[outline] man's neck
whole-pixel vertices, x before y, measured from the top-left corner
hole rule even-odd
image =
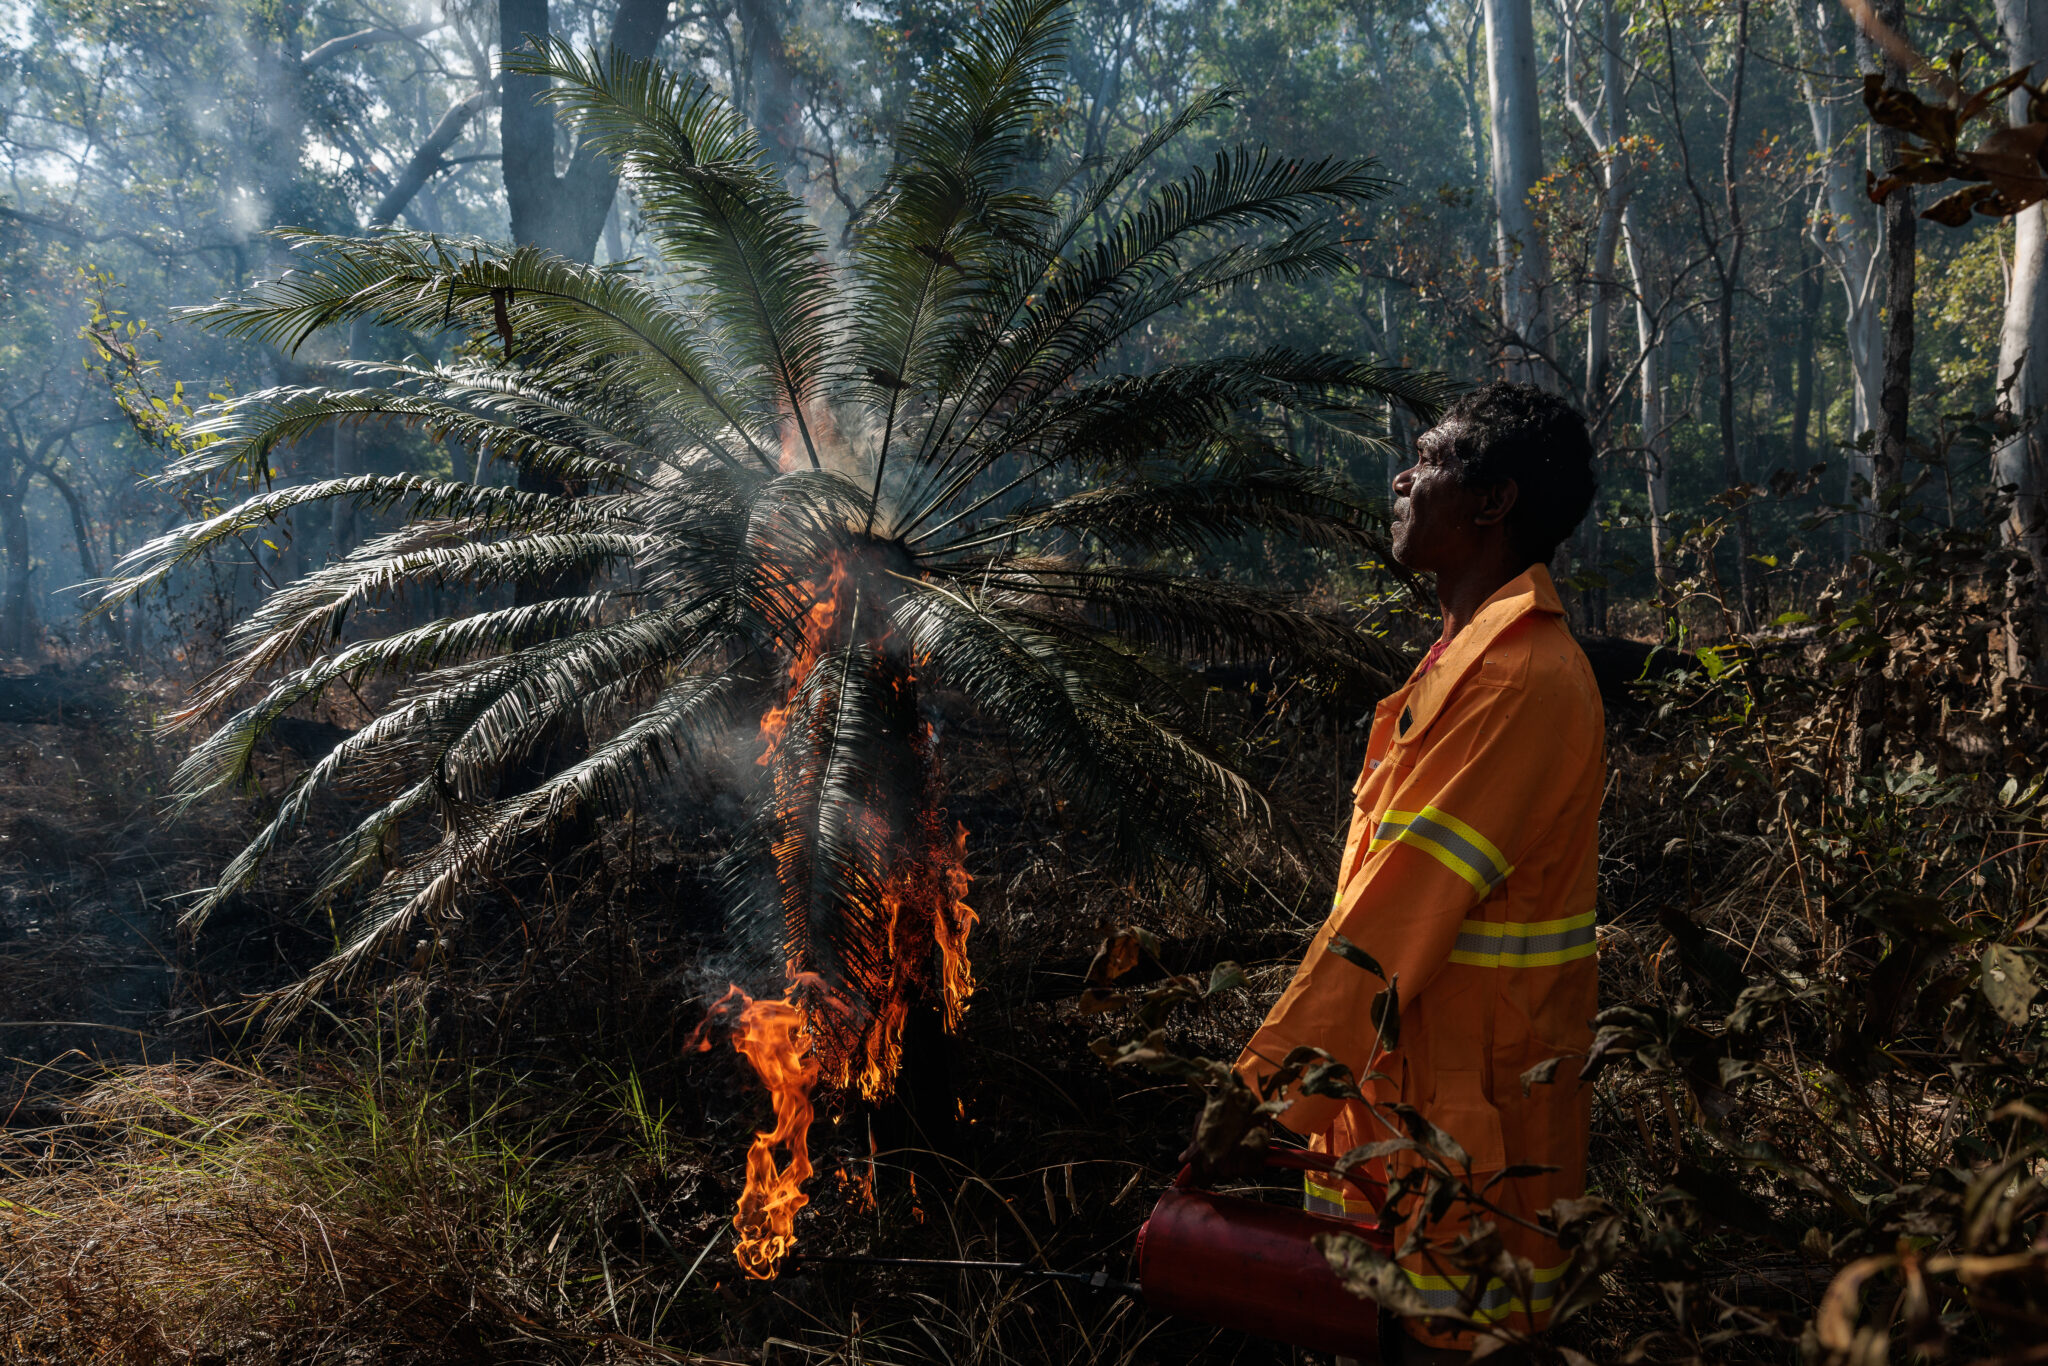
[[[1466,564],[1454,572],[1440,572],[1437,577],[1436,586],[1443,623],[1442,639],[1451,640],[1464,629],[1488,599],[1507,584],[1526,571],[1527,565],[1517,563],[1512,555],[1504,555],[1488,561]]]

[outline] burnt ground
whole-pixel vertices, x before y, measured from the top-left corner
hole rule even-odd
[[[632,1326],[609,1279],[591,1317],[718,1360],[792,1360],[889,1343],[912,1360],[968,1356],[981,1343],[995,1360],[1295,1362],[1303,1355],[1261,1340],[1154,1317],[1117,1293],[978,1271],[906,1270],[825,1259],[871,1255],[1021,1261],[1127,1279],[1137,1227],[1178,1164],[1199,1100],[1186,1085],[1103,1066],[1088,1045],[1129,1021],[1079,1012],[1083,975],[1103,935],[1140,923],[1163,945],[1129,982],[1239,962],[1248,984],[1174,1017],[1173,1046],[1189,1054],[1234,1055],[1319,920],[1364,731],[1357,699],[1264,680],[1217,690],[1216,706],[1237,709],[1240,739],[1280,796],[1291,840],[1250,857],[1230,877],[1140,882],[1117,870],[1058,795],[1019,771],[1002,743],[964,718],[948,731],[949,814],[969,829],[977,993],[957,1036],[913,1020],[899,1097],[884,1105],[821,1095],[798,1260],[774,1283],[744,1281],[730,1255],[729,1226],[749,1133],[766,1126],[768,1108],[749,1070],[722,1045],[700,1052],[693,1036],[737,962],[712,875],[735,792],[681,783],[603,837],[600,851],[517,870],[454,925],[279,1038],[264,1040],[238,1007],[320,959],[335,928],[294,897],[347,808],[329,807],[258,891],[226,908],[195,939],[175,929],[175,912],[250,832],[277,790],[340,731],[324,720],[262,754],[255,789],[170,820],[164,799],[175,754],[147,729],[159,701],[134,678],[108,678],[124,706],[74,723],[0,725],[0,946],[11,1127],[26,1133],[61,1120],[65,1101],[110,1065],[230,1058],[297,1079],[363,1065],[366,1038],[405,1037],[410,1063],[486,1100],[501,1117],[576,1114],[574,1148],[619,1181],[592,1206],[606,1278],[671,1285],[644,1323]],[[666,1145],[659,1161],[620,1134],[619,1081],[628,1077]],[[1630,900],[1642,900],[1641,870],[1616,865]],[[396,1069],[378,1043],[373,1066]]]

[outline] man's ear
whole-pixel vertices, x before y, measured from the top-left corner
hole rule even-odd
[[[1506,479],[1490,486],[1480,494],[1479,507],[1474,519],[1476,524],[1484,527],[1503,524],[1518,500],[1519,491],[1517,482],[1512,479]]]

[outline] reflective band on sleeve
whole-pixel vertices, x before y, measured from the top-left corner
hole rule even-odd
[[[1595,912],[1590,910],[1570,918],[1524,923],[1465,920],[1460,927],[1460,932],[1449,961],[1453,963],[1487,967],[1518,968],[1553,966],[1596,954]]]
[[[1533,1300],[1526,1302],[1500,1278],[1491,1278],[1471,1316],[1490,1322],[1497,1322],[1515,1313],[1535,1315],[1547,1312],[1555,1302],[1557,1284],[1572,1264],[1567,1261],[1552,1267],[1534,1269],[1531,1275]],[[1446,1277],[1420,1274],[1403,1266],[1403,1273],[1429,1309],[1453,1313],[1460,1312],[1470,1277]]]
[[[1354,1218],[1375,1217],[1378,1213],[1377,1207],[1344,1184],[1329,1184],[1331,1178],[1312,1172],[1304,1172],[1304,1208],[1311,1212]]]
[[[1499,849],[1472,827],[1432,804],[1417,812],[1386,811],[1382,816],[1370,846],[1374,852],[1392,843],[1407,844],[1431,856],[1468,882],[1479,896],[1487,896],[1505,880],[1513,869]]]

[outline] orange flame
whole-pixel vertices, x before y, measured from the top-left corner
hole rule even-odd
[[[756,762],[763,767],[773,765],[786,735],[795,694],[808,677],[839,614],[849,583],[847,568],[843,560],[835,557],[823,584],[805,582],[799,591],[810,595],[811,605],[803,612],[800,639],[794,642],[788,667],[788,699],[783,704],[771,707],[763,714],[760,729],[765,749]]]
[[[979,917],[964,899],[972,878],[965,870],[965,846],[968,833],[964,825],[958,825],[952,840],[936,845],[935,873],[943,882],[942,900],[934,917],[934,934],[940,958],[942,998],[948,1030],[956,1029],[975,987],[966,942]]]
[[[908,829],[892,828],[890,801],[878,791],[873,806],[852,819],[848,855],[867,877],[861,922],[849,927],[856,944],[842,962],[843,994],[834,994],[814,972],[808,937],[810,847],[802,816],[817,776],[811,746],[790,744],[793,721],[800,733],[825,726],[836,698],[805,686],[836,632],[890,616],[861,606],[866,586],[841,554],[832,555],[828,568],[793,588],[800,638],[787,644],[783,699],[762,714],[760,765],[770,769],[773,807],[781,827],[773,843],[787,921],[790,990],[784,1000],[755,1002],[734,986],[725,998],[743,1003],[734,1040],[776,1100],[777,1127],[757,1136],[747,1158],[747,1183],[734,1224],[741,1230],[740,1262],[749,1277],[771,1278],[793,1242],[793,1216],[807,1201],[799,1186],[812,1173],[805,1139],[811,1118],[810,1091],[820,1081],[879,1102],[894,1091],[910,1009],[918,1000],[937,1000],[947,1029],[957,1028],[975,986],[966,945],[978,918],[965,899],[972,880],[965,867],[966,828],[949,825],[938,804],[941,790],[931,727],[916,723],[901,760],[924,786]],[[887,629],[865,643],[909,716],[915,717],[917,659],[892,645]],[[872,1155],[863,1196],[873,1202]],[[778,1146],[790,1152],[786,1167],[774,1162]]]
[[[713,1008],[712,1016],[738,1008],[732,1040],[735,1050],[745,1057],[769,1092],[775,1115],[774,1128],[756,1133],[746,1159],[745,1185],[733,1221],[740,1237],[734,1252],[743,1273],[754,1279],[772,1279],[795,1242],[794,1220],[809,1199],[801,1186],[813,1173],[808,1147],[808,1131],[814,1117],[811,1093],[820,1075],[804,1013],[788,1000],[754,1000],[735,984]],[[787,1151],[787,1163],[777,1163],[776,1149]]]

